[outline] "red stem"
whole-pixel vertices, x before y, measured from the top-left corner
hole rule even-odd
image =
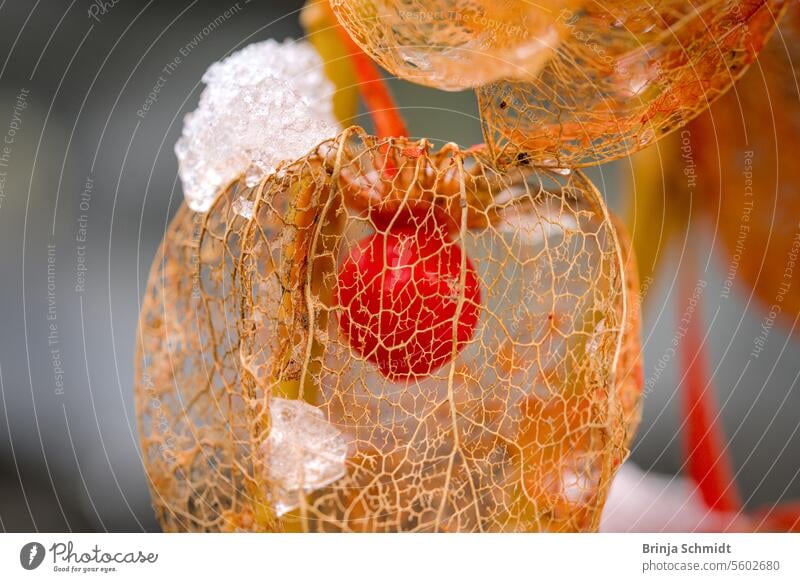
[[[355,42],[344,28],[337,22],[337,30],[350,55],[359,84],[359,91],[373,120],[377,137],[408,137],[408,133],[405,123],[389,90],[380,72],[371,59]]]
[[[702,314],[702,296],[698,294],[690,322],[685,323],[685,333],[680,350],[680,358],[684,372],[682,410],[685,420],[685,432],[684,445],[689,477],[696,482],[706,505],[713,510],[739,512],[742,506],[740,495],[736,484],[731,460],[726,449],[724,434],[719,422],[720,417],[712,383],[707,370],[707,357],[701,330]],[[695,291],[696,275],[690,258],[679,272],[681,294],[685,299],[687,307],[682,313],[689,313],[688,306]]]
[[[787,532],[800,533],[800,501],[795,500],[772,507],[768,508],[756,513],[753,518],[756,524],[756,531]]]

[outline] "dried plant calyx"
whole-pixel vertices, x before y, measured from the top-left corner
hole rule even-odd
[[[486,84],[477,90],[485,139],[498,165],[512,164],[522,156],[531,163],[556,167],[594,166],[635,152],[687,123],[728,90],[757,57],[789,3],[784,0],[712,0],[698,4],[677,0],[650,3],[637,0],[586,0],[577,9],[563,8],[556,18],[565,32],[556,50],[535,78],[524,80],[509,78]]]
[[[560,173],[534,167],[499,172],[481,150],[463,151],[452,143],[434,152],[426,141],[376,139],[353,127],[249,188],[243,179],[228,186],[205,215],[182,208],[171,225],[152,270],[142,310],[136,383],[143,452],[159,520],[166,531],[579,531],[596,529],[605,495],[615,471],[625,456],[637,419],[640,383],[630,380],[638,361],[637,322],[625,287],[633,261],[624,261],[617,233],[596,190],[581,172]],[[457,244],[472,265],[481,296],[474,331],[442,366],[397,381],[387,376],[342,333],[337,272],[364,237],[389,237],[383,220],[405,208],[449,225],[447,243]],[[313,425],[301,431],[275,413],[286,406],[313,419]],[[288,437],[296,454],[277,459],[269,443]],[[466,286],[454,286],[463,303]]]

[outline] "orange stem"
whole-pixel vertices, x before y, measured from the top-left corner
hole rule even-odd
[[[680,357],[684,373],[682,407],[685,420],[685,434],[684,443],[689,477],[696,482],[706,505],[714,511],[739,512],[742,506],[741,499],[735,481],[732,462],[727,452],[723,430],[719,422],[719,412],[714,396],[714,389],[707,370],[707,357],[701,331],[702,311],[701,295],[697,294],[694,314],[686,325],[685,334],[680,351]],[[688,303],[694,293],[696,279],[694,265],[686,264],[679,272],[681,294]]]
[[[371,59],[355,42],[346,30],[337,22],[337,30],[350,55],[359,84],[359,91],[373,120],[377,137],[409,137],[406,125],[388,88],[380,72]]]

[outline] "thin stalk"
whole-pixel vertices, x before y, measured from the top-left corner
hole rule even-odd
[[[337,23],[337,29],[341,40],[345,46],[355,69],[360,94],[372,118],[377,136],[382,138],[397,137],[408,137],[407,127],[391,94],[379,70],[368,55],[360,48],[345,29]]]
[[[701,330],[702,308],[701,296],[696,296],[695,312],[689,322],[685,324],[685,335],[679,352],[684,376],[682,384],[682,410],[685,434],[684,443],[687,471],[691,479],[695,481],[707,506],[713,510],[738,513],[743,508],[720,420],[720,415],[714,394],[712,380],[708,377],[706,348]],[[694,266],[689,259],[680,271],[680,287],[682,295],[687,303],[692,300],[697,279]]]

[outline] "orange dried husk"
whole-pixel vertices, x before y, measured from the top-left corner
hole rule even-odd
[[[728,89],[758,55],[787,4],[784,0],[713,0],[700,4],[676,0],[654,3],[626,0],[584,2],[581,8],[561,12],[558,18],[565,35],[552,57],[534,80],[502,80],[477,89],[485,139],[497,164],[502,166],[520,161],[555,167],[576,167],[599,164],[633,153],[688,122]]]
[[[489,0],[331,0],[331,5],[338,19],[356,42],[382,66],[399,77],[421,84],[447,90],[460,90],[474,87],[504,78],[529,79],[536,75],[553,54],[564,32],[557,17],[562,11],[580,5],[580,0],[503,1]]]
[[[777,320],[794,329],[800,311],[800,287],[797,283],[797,274],[800,269],[800,166],[795,158],[800,146],[800,94],[796,83],[800,72],[800,12],[795,6],[780,23],[779,30],[762,53],[757,63],[736,86],[735,90],[718,101],[709,112],[688,126],[686,137],[696,155],[698,186],[704,194],[699,200],[702,214],[718,234],[725,252],[723,267],[727,290],[735,284],[748,298],[754,296],[770,321]]]
[[[638,420],[641,380],[635,270],[624,235],[621,241],[597,190],[580,172],[560,173],[529,167],[503,172],[494,169],[483,150],[464,151],[451,143],[434,152],[429,142],[374,138],[353,127],[249,189],[241,180],[229,185],[206,215],[182,207],[172,223],[153,266],[142,308],[135,386],[143,455],[159,523],[168,531],[594,531],[615,470],[625,457]],[[481,317],[472,340],[449,363],[425,377],[391,383],[351,347],[337,326],[336,270],[357,242],[375,230],[374,217],[405,205],[450,222],[452,242],[460,245],[475,266],[481,285]],[[303,440],[304,456],[279,459],[280,450],[264,446],[277,437],[294,438],[285,428],[292,418],[272,414],[290,407],[307,409],[314,436],[336,434],[321,445]],[[311,482],[305,479],[322,466],[333,479]]]

